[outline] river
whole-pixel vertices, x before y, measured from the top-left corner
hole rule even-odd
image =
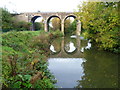
[[[66,37],[58,38],[52,41],[50,48],[51,54],[49,58],[48,59],[48,68],[50,71],[55,77],[57,81],[57,82],[55,85],[59,88],[117,88],[118,86],[118,57],[120,57],[116,54],[111,53],[109,52],[98,50],[90,43],[90,41],[83,39],[83,37],[72,36],[68,36]]]

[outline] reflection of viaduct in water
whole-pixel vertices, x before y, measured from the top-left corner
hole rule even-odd
[[[81,51],[81,44],[80,46],[81,42],[81,41],[79,37],[77,37],[76,40],[76,49],[72,52],[67,52],[65,49],[65,41],[66,40],[62,39],[61,44],[60,51],[54,52],[51,51],[52,53],[50,57],[51,58],[83,58],[84,56],[82,52]]]
[[[49,30],[49,22],[52,17],[56,17],[60,19],[61,23],[61,30],[64,35],[64,28],[65,24],[64,26],[65,21],[68,17],[72,17],[76,19],[77,21],[77,27],[76,34],[79,35],[80,35],[81,29],[81,22],[79,21],[79,17],[78,17],[72,12],[31,12],[29,13],[21,13],[17,15],[14,15],[16,19],[17,20],[21,21],[30,22],[32,23],[31,30],[32,30],[36,29],[34,28],[34,24],[35,20],[39,17],[42,17],[43,18],[44,28],[45,32],[48,32]]]

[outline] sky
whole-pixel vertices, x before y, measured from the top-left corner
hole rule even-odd
[[[8,9],[8,11],[12,12],[11,13],[15,12],[19,13],[24,12],[35,12],[39,11],[44,12],[73,12],[78,10],[77,6],[82,2],[85,0],[1,0],[0,7],[4,7]]]

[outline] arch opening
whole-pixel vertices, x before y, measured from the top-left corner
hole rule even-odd
[[[60,17],[59,17],[55,15],[51,16],[47,19],[47,27],[48,31],[50,31],[53,30],[51,31],[61,30],[61,21]]]
[[[43,19],[41,16],[34,16],[31,20],[32,26],[31,27],[32,31],[44,30]]]
[[[75,35],[76,34],[77,24],[77,20],[75,15],[70,15],[66,17],[65,16],[64,23],[64,34],[67,35]]]

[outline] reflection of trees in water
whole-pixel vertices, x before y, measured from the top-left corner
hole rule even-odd
[[[118,61],[117,58],[119,58],[115,55],[107,52],[99,51],[97,51],[93,49],[91,50],[85,50],[84,54],[85,56],[85,58],[87,61],[83,63],[84,73],[85,74],[82,78],[82,80],[77,81],[80,83],[77,86],[77,88],[81,88],[79,87],[86,88],[117,88],[118,86],[118,63],[117,65]]]
[[[51,44],[51,46],[52,44],[56,52],[60,51],[61,49],[61,43],[62,39],[60,38],[58,38],[54,40],[53,41]]]
[[[66,52],[74,52],[76,48],[77,47],[75,47],[73,42],[68,42],[70,43],[66,44],[64,48]]]
[[[65,45],[65,50],[68,51],[69,51],[70,47],[70,43],[69,43]]]
[[[86,40],[81,40],[81,47],[83,47],[87,46],[88,41]]]
[[[64,41],[64,47],[63,47],[66,52],[75,52],[73,51],[77,48],[77,43],[75,42],[77,42],[76,38],[65,38]],[[72,50],[73,48],[74,50]],[[80,40],[80,39],[79,38],[79,40]]]
[[[77,42],[76,38],[64,38],[64,45],[66,45],[70,44],[71,41],[73,43],[75,47],[77,47],[77,43],[75,42]],[[79,38],[79,40],[80,40],[80,39]]]
[[[54,43],[55,50],[60,50],[65,52],[66,53],[61,52],[52,57],[58,57],[69,58],[67,57],[71,58],[72,57],[77,58],[81,58],[82,56],[88,61],[84,62],[83,63],[82,65],[84,69],[84,76],[82,76],[82,80],[80,80],[78,81],[78,85],[75,87],[80,88],[80,87],[85,88],[116,88],[118,85],[118,63],[117,65],[118,61],[117,62],[118,57],[117,56],[108,52],[100,51],[98,51],[94,48],[92,48],[88,50],[83,50],[85,51],[81,54],[82,53],[76,54],[76,51],[75,54],[70,54],[64,51],[66,45],[67,46],[66,51],[69,51],[70,48],[69,45],[70,42],[73,42],[75,47],[78,48],[85,48],[87,45],[88,41],[84,40],[80,40],[80,43],[79,41],[78,43],[79,39],[64,38],[60,40],[59,39],[54,41],[53,43]]]

